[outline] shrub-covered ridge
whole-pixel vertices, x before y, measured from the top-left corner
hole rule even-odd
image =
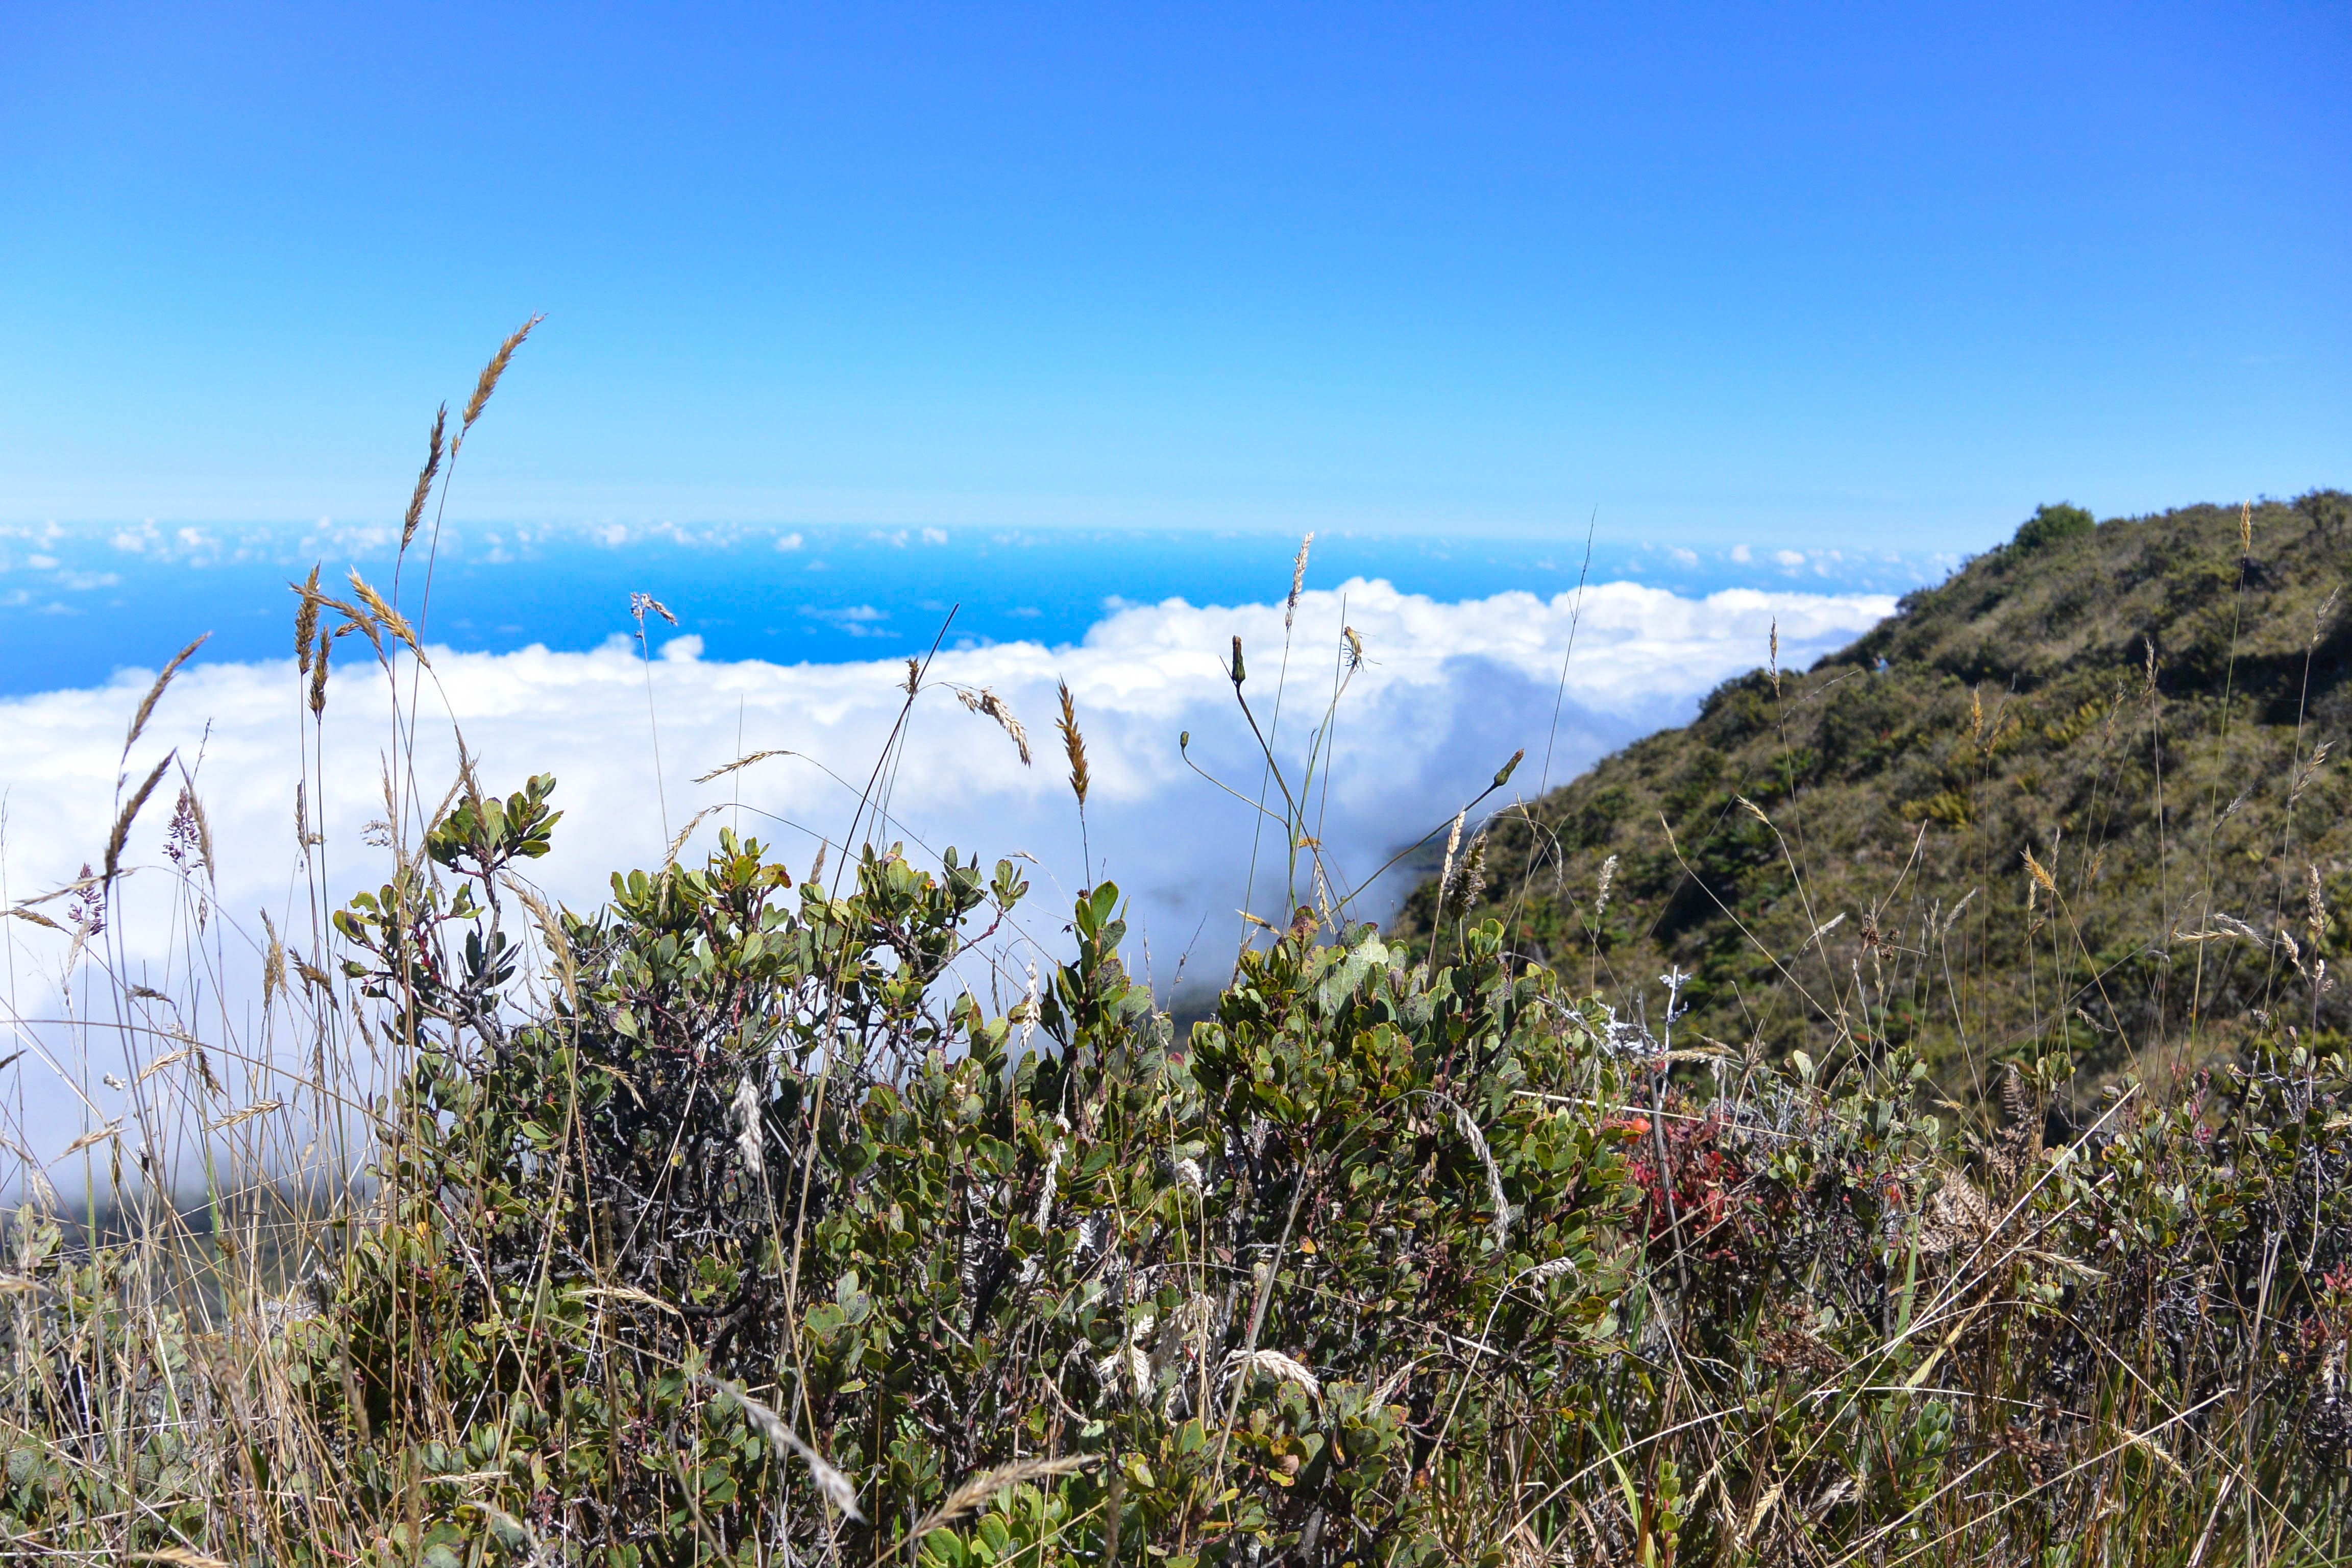
[[[1541,799],[1497,814],[1479,845],[1477,875],[1453,879],[1442,921],[1500,919],[1512,949],[1559,967],[1629,1009],[1662,970],[1689,971],[1690,1030],[1739,1047],[1917,1046],[1945,1089],[1970,1100],[1990,1093],[2005,1058],[2062,1047],[2092,1074],[2068,1098],[2079,1110],[2095,1085],[2151,1048],[2226,1056],[2279,1015],[2340,1037],[2347,1001],[2314,963],[2335,953],[2352,877],[2352,791],[2337,763],[2352,703],[2352,605],[2345,595],[2352,513],[2342,492],[2317,490],[2292,503],[2198,508],[2093,525],[2080,508],[2042,508],[2012,542],[1905,599],[1894,618],[1805,672],[1763,668],[1718,688],[1692,724],[1644,739]],[[1413,895],[1399,929],[1417,943],[1435,930],[1440,891],[1434,880]]]

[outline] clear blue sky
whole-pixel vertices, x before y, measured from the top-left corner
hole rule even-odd
[[[383,518],[403,503],[434,403],[461,400],[486,350],[530,310],[549,317],[467,454],[457,506],[478,517],[1573,530],[1597,507],[1612,531],[1694,541],[1989,542],[2039,500],[2065,495],[2109,513],[2352,479],[2352,13],[2340,5],[1850,7],[963,6],[8,5],[0,10],[0,520]]]

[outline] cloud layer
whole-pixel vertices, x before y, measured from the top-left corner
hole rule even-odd
[[[702,659],[698,638],[675,637],[647,663],[625,641],[591,652],[435,653],[415,702],[415,773],[428,801],[452,779],[460,731],[486,787],[510,792],[533,772],[558,776],[556,852],[533,868],[547,891],[579,909],[602,899],[608,871],[661,863],[667,838],[706,806],[729,805],[696,830],[698,844],[735,819],[804,872],[821,839],[903,840],[919,862],[944,850],[1031,858],[1027,934],[1052,950],[1075,889],[1108,875],[1132,899],[1139,961],[1165,986],[1189,952],[1195,974],[1221,970],[1240,933],[1244,904],[1276,918],[1284,907],[1282,834],[1259,831],[1249,801],[1274,790],[1225,669],[1233,637],[1247,650],[1247,696],[1295,790],[1318,730],[1323,731],[1311,809],[1342,889],[1460,808],[1517,748],[1529,752],[1512,786],[1531,795],[1643,732],[1685,719],[1707,689],[1763,661],[1776,624],[1784,664],[1808,663],[1892,612],[1891,597],[1728,591],[1696,599],[1623,582],[1546,600],[1521,592],[1447,604],[1361,579],[1298,598],[1286,650],[1283,604],[1198,607],[1179,601],[1116,610],[1073,647],[1013,642],[940,654],[910,705],[903,660],[789,666]],[[124,775],[136,782],[169,749],[194,771],[216,846],[219,914],[207,939],[226,993],[250,992],[264,909],[281,931],[311,929],[294,797],[308,727],[291,660],[192,667],[178,677],[125,762],[122,735],[152,674],[0,703],[11,741],[1,768],[7,898],[52,889],[102,856]],[[386,678],[351,637],[340,641],[320,743],[325,787],[303,801],[307,825],[324,833],[328,889],[338,899],[381,878],[386,852],[365,845],[366,823],[384,816],[383,773],[402,766]],[[172,788],[164,785],[131,831],[110,943],[132,981],[162,986],[186,965],[186,912],[163,851]],[[54,1016],[58,939],[22,921],[6,921],[18,1017]],[[1083,831],[1051,723],[1060,680],[1073,691],[1094,777]],[[85,1107],[77,1093],[26,1084],[25,1114],[33,1141],[56,1148],[81,1128]],[[950,687],[992,690],[1027,728],[1035,764],[1024,766],[1008,734],[957,701]],[[1365,660],[1334,710],[1345,626],[1360,638]],[[788,751],[704,786],[692,781],[738,755]],[[1384,917],[1393,890],[1374,889],[1350,913]],[[869,783],[884,825],[856,826]],[[53,1026],[19,1023],[58,1053]],[[891,765],[875,774],[896,729]]]

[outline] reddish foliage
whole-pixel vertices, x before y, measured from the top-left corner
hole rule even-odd
[[[1701,1116],[1669,1115],[1654,1136],[1647,1117],[1628,1119],[1641,1124],[1639,1140],[1629,1149],[1626,1173],[1642,1194],[1641,1219],[1652,1242],[1671,1246],[1677,1225],[1687,1258],[1706,1262],[1741,1262],[1769,1245],[1771,1231],[1764,1200],[1740,1152],[1727,1145],[1724,1136],[1727,1123],[1713,1110]],[[1660,1179],[1659,1144],[1664,1148],[1666,1180]],[[1665,1200],[1670,1187],[1673,1200],[1671,1212]]]

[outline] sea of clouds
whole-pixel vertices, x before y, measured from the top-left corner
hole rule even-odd
[[[1447,604],[1360,578],[1282,604],[1202,607],[1177,600],[1113,610],[1070,647],[1012,641],[938,653],[910,706],[904,660],[798,665],[706,660],[696,637],[618,640],[590,652],[433,653],[421,680],[404,665],[388,679],[356,637],[342,638],[315,742],[292,660],[191,665],[180,672],[126,758],[124,731],[154,672],[126,670],[106,686],[0,700],[9,742],[0,763],[0,899],[24,900],[100,862],[123,793],[168,752],[194,773],[217,860],[202,986],[190,990],[187,904],[164,846],[176,770],[132,828],[107,932],[69,987],[58,975],[68,939],[25,921],[4,921],[22,1135],[45,1154],[121,1110],[105,1031],[70,1037],[58,1021],[71,1005],[110,1015],[86,970],[93,955],[215,1019],[247,1016],[257,988],[265,910],[278,930],[306,939],[313,922],[295,800],[305,743],[317,744],[305,824],[322,836],[328,890],[337,900],[383,879],[389,852],[368,844],[367,824],[384,816],[383,773],[402,765],[391,703],[415,688],[414,768],[428,801],[454,778],[459,733],[486,788],[509,793],[536,772],[557,776],[555,851],[530,869],[548,895],[583,910],[604,898],[611,870],[661,865],[669,836],[714,804],[683,858],[692,860],[725,824],[765,840],[801,875],[826,840],[837,868],[865,794],[883,808],[855,831],[931,864],[949,845],[988,862],[1016,855],[1034,889],[1016,937],[1056,954],[1075,891],[1107,876],[1129,897],[1133,965],[1165,990],[1178,978],[1220,978],[1244,928],[1239,910],[1282,918],[1284,840],[1253,808],[1271,786],[1226,668],[1234,636],[1247,650],[1247,697],[1295,788],[1321,731],[1311,815],[1340,893],[1453,816],[1517,749],[1529,754],[1489,810],[1565,780],[1612,749],[1690,715],[1707,689],[1765,661],[1776,627],[1781,664],[1801,667],[1892,613],[1892,596],[1730,590],[1696,598],[1625,582],[1542,598],[1524,592]],[[1053,723],[1060,681],[1074,696],[1093,777],[1083,832]],[[1034,763],[1024,767],[1006,732],[956,700],[954,688],[993,691],[1026,728]],[[1350,918],[1385,919],[1403,886],[1392,876],[1349,906]],[[1335,710],[1331,692],[1345,666],[1342,626],[1354,629],[1364,655]],[[700,785],[694,779],[746,752],[789,752]],[[900,737],[890,768],[874,776],[894,731]]]

